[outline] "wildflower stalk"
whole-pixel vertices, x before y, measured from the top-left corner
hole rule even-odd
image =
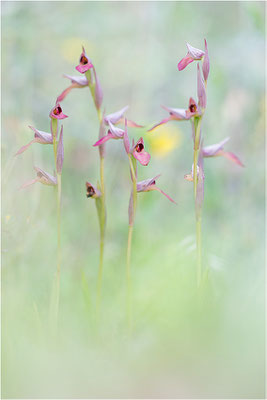
[[[202,258],[201,227],[201,210],[199,213],[197,210],[197,205],[196,201],[197,195],[198,173],[197,172],[200,140],[201,124],[202,120],[202,116],[198,117],[195,117],[194,120],[195,132],[194,149],[193,172],[194,196],[195,204],[196,226],[196,242],[197,264],[197,284],[199,287],[201,283],[202,273]]]
[[[105,194],[104,171],[104,153],[99,147],[100,167],[100,186],[101,196],[99,200],[98,198],[97,205],[98,212],[100,233],[99,258],[99,263],[97,283],[97,288],[96,309],[97,315],[100,306],[101,298],[103,267],[104,252],[105,232],[106,213],[105,206]],[[100,127],[101,127],[103,116],[100,107],[96,104],[95,97],[95,88],[91,80],[91,71],[89,70],[84,72],[89,84],[89,89],[96,108],[98,118]]]
[[[58,317],[59,302],[60,294],[60,283],[61,261],[61,174],[57,173],[57,184],[56,188],[57,192],[56,196],[57,198],[56,203],[57,201],[57,269],[56,273],[55,292],[55,316],[54,314],[55,320],[55,324],[57,327]],[[55,165],[55,169],[57,172],[57,142],[58,120],[56,119],[52,119],[52,125],[53,145]]]
[[[129,153],[128,155],[130,168],[132,179],[132,203],[130,202],[129,208],[133,207],[132,208],[129,213],[130,217],[129,219],[128,236],[127,248],[126,263],[126,269],[127,291],[127,317],[129,329],[131,330],[132,321],[131,298],[131,278],[130,269],[131,257],[132,239],[134,222],[136,210],[137,202],[137,188],[136,165],[136,161]]]

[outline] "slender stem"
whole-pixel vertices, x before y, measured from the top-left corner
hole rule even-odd
[[[133,225],[129,225],[128,232],[127,254],[126,266],[126,270],[127,290],[127,322],[130,330],[131,330],[132,322],[131,297],[131,278],[130,269],[131,251],[132,239],[133,229]]]
[[[57,197],[56,201],[57,205],[57,266],[55,282],[54,307],[54,321],[55,327],[57,327],[60,292],[60,282],[61,260],[61,174],[57,174]],[[58,119],[52,119],[52,124],[53,146],[54,156],[55,168],[57,171],[57,139]]]
[[[197,213],[196,204],[197,191],[198,177],[197,171],[199,150],[200,136],[201,125],[202,117],[198,117],[200,118],[195,119],[195,129],[194,152],[194,156],[193,173],[194,191],[194,195],[196,215],[196,241],[197,263],[197,286],[200,286],[201,282],[202,274],[202,252],[201,245],[202,247],[201,238],[201,214],[200,217]]]
[[[60,294],[60,284],[61,262],[61,174],[57,174],[57,264],[56,285],[56,294],[55,311],[56,323],[58,319],[59,298]]]
[[[200,217],[196,219],[196,240],[197,258],[197,284],[198,288],[201,284],[202,274],[202,254],[201,235],[201,217]]]
[[[104,252],[105,232],[106,213],[105,204],[105,194],[104,171],[104,158],[99,151],[100,159],[100,180],[101,202],[101,206],[99,216],[100,240],[99,266],[98,270],[97,285],[96,308],[96,315],[98,315],[99,307],[100,309],[102,284],[103,266]],[[102,113],[100,109],[96,106],[95,99],[94,87],[91,82],[91,73],[89,69],[85,74],[89,83],[89,89],[96,108],[98,119],[101,126],[102,120]]]
[[[100,306],[101,296],[102,283],[103,267],[104,250],[105,232],[105,221],[106,217],[105,206],[105,196],[104,175],[104,158],[100,156],[100,174],[101,196],[101,207],[99,220],[100,228],[100,246],[99,267],[98,271],[97,288],[97,301],[96,303],[97,313]]]
[[[132,323],[132,308],[131,281],[130,267],[131,261],[131,255],[132,241],[133,229],[135,217],[137,202],[137,182],[135,169],[132,158],[130,154],[128,154],[130,167],[132,178],[133,187],[132,192],[132,213],[130,210],[130,216],[128,232],[127,254],[126,257],[126,269],[127,291],[127,318],[129,330],[131,331]],[[131,202],[130,205],[131,208]]]

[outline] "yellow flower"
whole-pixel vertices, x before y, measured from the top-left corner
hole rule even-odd
[[[72,64],[77,64],[77,61],[79,61],[79,57],[81,52],[82,46],[84,46],[86,50],[87,54],[89,54],[89,55],[94,53],[94,46],[88,40],[81,38],[75,37],[74,37],[66,39],[63,43],[62,50],[63,57]]]
[[[147,135],[146,138],[150,146],[151,151],[154,157],[163,158],[176,148],[180,146],[182,138],[181,131],[176,127],[172,127],[163,125],[156,128],[152,133]]]
[[[11,216],[12,215],[6,215],[5,218],[7,224],[9,220],[10,220]]]

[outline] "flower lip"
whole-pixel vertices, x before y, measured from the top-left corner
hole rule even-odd
[[[53,110],[53,114],[55,115],[59,115],[62,111],[61,107],[59,106],[58,106]]]
[[[196,104],[190,104],[189,107],[189,109],[191,113],[195,113],[197,111],[197,107]]]
[[[139,154],[144,148],[144,146],[142,142],[138,143],[137,143],[135,147],[135,149]]]
[[[83,54],[82,54],[80,58],[80,63],[84,65],[88,64],[88,60],[86,56]]]
[[[95,196],[95,191],[93,187],[94,186],[92,186],[89,184],[87,184],[87,195],[86,193],[87,198],[89,198],[93,196],[94,194]]]
[[[83,46],[82,49],[83,50],[80,56],[79,63],[79,65],[75,67],[77,71],[83,74],[84,73],[90,69],[93,68],[93,65],[89,58],[87,56],[85,52],[85,50]]]
[[[149,153],[145,151],[144,146],[144,142],[142,136],[137,142],[134,146],[134,143],[131,152],[134,158],[140,162],[143,166],[147,166],[149,162],[151,157]]]
[[[87,198],[97,198],[101,196],[101,194],[100,190],[99,190],[93,185],[89,182],[86,182],[86,194]]]
[[[52,118],[57,119],[64,119],[68,117],[67,115],[63,114],[63,112],[59,102],[56,102],[56,104],[50,112],[49,116]]]

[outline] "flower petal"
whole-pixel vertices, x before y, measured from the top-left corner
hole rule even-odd
[[[188,50],[188,54],[195,60],[200,60],[205,54],[205,52],[199,49],[192,46],[188,43],[186,45]]]
[[[125,107],[118,111],[114,113],[107,115],[104,119],[105,123],[108,124],[109,124],[110,121],[112,124],[116,124],[122,117],[123,115],[129,107],[130,106],[125,106]]]
[[[156,185],[152,185],[154,186],[153,190],[157,190],[158,191],[166,197],[172,202],[175,204],[177,204],[173,199],[162,190],[158,187]]]
[[[238,165],[242,167],[246,167],[245,166],[240,160],[234,153],[230,152],[219,151],[217,154],[218,156],[220,155],[226,158],[227,158],[232,161]]]
[[[110,133],[110,130],[107,135],[98,140],[93,146],[96,147],[96,146],[100,146],[106,142],[111,139],[116,139],[118,138],[114,135]]]
[[[109,121],[108,126],[109,124],[110,131],[115,137],[116,138],[123,138],[124,134],[124,130],[120,128],[116,127]]]
[[[40,183],[47,185],[57,185],[57,178],[53,176],[48,173],[37,167],[34,167],[37,173],[37,178]]]
[[[139,128],[143,128],[145,126],[141,125],[140,125],[131,120],[128,120],[127,123],[129,127]]]
[[[33,140],[32,140],[27,144],[23,146],[16,152],[15,156],[16,156],[23,153],[23,152],[27,150],[30,145],[38,141],[37,140],[35,137]]]
[[[57,98],[57,102],[59,102],[63,101],[70,91],[74,88],[79,88],[84,87],[77,84],[78,83],[73,83],[73,84],[66,88]]]
[[[164,119],[150,128],[147,132],[150,132],[159,126],[160,126],[170,121],[171,120],[172,120],[171,116],[169,117]]]
[[[208,146],[206,146],[202,148],[203,156],[206,157],[210,157],[215,156],[217,152],[223,149],[225,143],[229,141],[230,138],[228,137],[226,138],[220,142],[219,143]]]
[[[143,166],[147,166],[149,162],[151,157],[149,153],[145,151],[140,152],[134,151],[133,154],[134,158],[140,162]]]
[[[63,76],[71,80],[72,83],[76,83],[80,86],[88,86],[88,81],[85,75],[83,76],[72,76],[65,74]]]
[[[45,132],[38,130],[32,126],[29,126],[29,128],[33,130],[35,134],[35,138],[37,139],[38,143],[47,144],[52,144],[53,142],[53,138],[51,133]]]
[[[193,59],[188,52],[187,55],[179,62],[177,66],[179,71],[181,71],[186,68],[187,65],[194,61],[194,57]]]
[[[151,178],[138,182],[137,183],[137,191],[140,192],[146,191],[148,187],[149,187],[154,184],[154,185],[156,184],[156,180],[160,177],[160,174],[156,176],[152,178]]]
[[[34,179],[29,181],[23,184],[19,189],[20,190],[25,188],[39,181],[38,180],[37,178]]]
[[[161,107],[168,111],[173,118],[172,119],[178,120],[182,120],[187,119],[186,112],[187,110],[180,108],[172,108],[164,106]]]

